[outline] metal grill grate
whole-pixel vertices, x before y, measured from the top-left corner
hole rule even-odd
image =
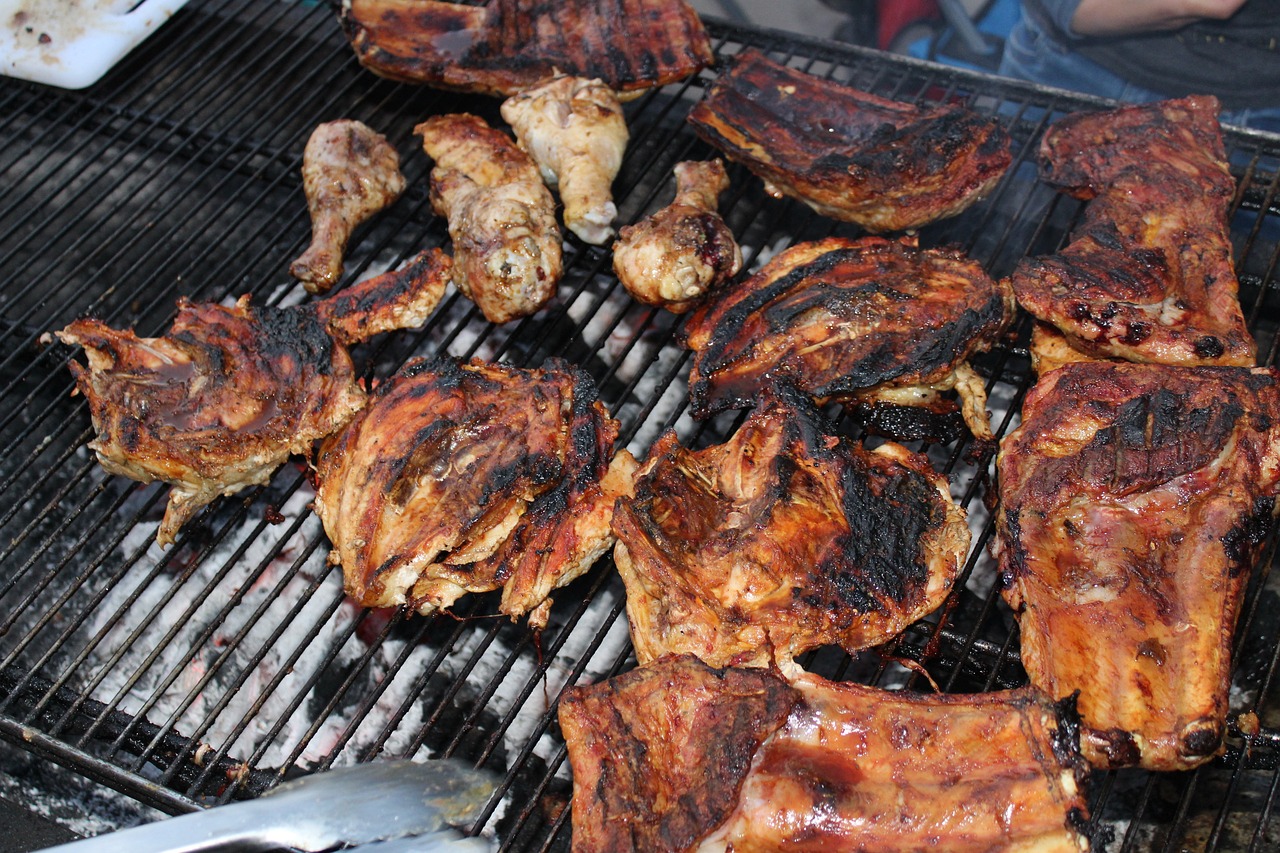
[[[92,90],[73,94],[7,80],[0,83],[0,400],[0,736],[170,813],[254,795],[291,773],[392,756],[454,755],[496,771],[504,781],[485,818],[510,850],[567,849],[570,782],[553,707],[564,686],[613,675],[631,665],[622,587],[608,559],[557,595],[549,626],[539,637],[498,617],[493,596],[465,598],[455,613],[428,619],[361,610],[343,599],[339,572],[326,564],[327,541],[308,505],[313,493],[301,461],[281,468],[267,488],[221,500],[201,513],[166,552],[152,543],[166,490],[104,475],[92,457],[87,407],[70,393],[69,348],[39,345],[40,334],[88,313],[148,335],[164,331],[178,295],[213,301],[251,292],[259,304],[300,299],[286,271],[310,234],[298,170],[304,141],[317,122],[359,117],[398,145],[411,189],[397,205],[359,233],[348,259],[347,282],[446,240],[445,224],[431,213],[413,125],[431,114],[467,110],[497,121],[497,100],[456,96],[382,81],[358,68],[329,8],[251,0],[196,0]],[[406,357],[443,351],[528,365],[557,354],[587,367],[637,456],[667,427],[699,445],[723,440],[734,424],[731,414],[699,425],[684,412],[688,355],[673,343],[678,319],[632,302],[613,277],[607,252],[570,241],[559,296],[545,312],[502,328],[490,327],[464,298],[451,293],[423,329],[382,338],[354,353],[371,378],[389,375]],[[1260,734],[1233,733],[1228,754],[1193,773],[1095,773],[1091,788],[1095,838],[1114,850],[1265,850],[1280,844],[1280,705],[1273,682],[1280,653],[1280,610],[1269,550],[1249,587],[1238,637],[1232,712],[1258,714]],[[1035,182],[1034,148],[1045,126],[1063,112],[1100,102],[853,48],[712,22],[713,39],[721,57],[754,44],[797,67],[903,101],[959,100],[1002,117],[1015,138],[1015,166],[992,196],[960,217],[923,229],[922,244],[958,244],[1000,277],[1021,257],[1059,247],[1081,206]],[[958,588],[946,606],[889,647],[853,657],[823,649],[803,662],[822,675],[890,686],[920,686],[901,659],[919,662],[946,691],[988,690],[1023,683],[1015,624],[999,597],[987,548],[993,524],[982,500],[990,457],[973,462],[964,443],[923,448],[949,477],[978,534]],[[1227,140],[1240,185],[1233,228],[1245,310],[1266,363],[1275,363],[1280,219],[1280,140],[1232,131]],[[615,189],[624,223],[669,201],[675,162],[712,154],[682,122],[712,76],[708,73],[627,104],[632,141]],[[767,198],[757,180],[736,166],[722,207],[752,268],[784,245],[850,230],[795,203]],[[982,359],[1000,435],[1010,428],[1029,382],[1025,350],[1014,347]]]

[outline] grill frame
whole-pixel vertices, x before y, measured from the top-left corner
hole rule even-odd
[[[554,718],[554,700],[565,686],[609,676],[631,666],[621,587],[608,558],[557,596],[550,627],[539,638],[494,616],[491,596],[464,598],[453,618],[347,613],[332,572],[316,570],[327,544],[306,507],[307,473],[287,464],[266,487],[221,500],[194,519],[163,556],[145,544],[167,491],[105,476],[85,448],[91,434],[84,402],[70,399],[69,347],[39,344],[40,335],[86,313],[152,335],[168,326],[175,296],[221,301],[247,292],[272,305],[301,298],[285,269],[305,245],[309,226],[298,173],[305,136],[318,121],[349,115],[382,130],[399,147],[410,189],[397,205],[356,235],[343,284],[448,238],[425,195],[427,164],[409,130],[429,113],[473,110],[496,122],[498,101],[402,86],[360,70],[328,9],[258,0],[194,0],[94,88],[74,94],[6,79],[0,86],[0,333],[6,341],[0,363],[0,531],[0,738],[170,814],[258,794],[293,773],[384,755],[455,755],[499,772],[503,783],[483,819],[511,850],[562,849],[568,843],[567,763]],[[354,352],[370,377],[384,377],[409,356],[446,350],[529,365],[555,354],[587,366],[637,456],[665,428],[700,446],[724,439],[739,415],[694,424],[679,403],[690,356],[675,345],[676,318],[629,302],[610,271],[607,252],[568,240],[561,294],[545,313],[495,330],[452,291],[423,329],[385,336]],[[1110,849],[1266,849],[1280,831],[1280,706],[1273,684],[1280,653],[1273,538],[1250,583],[1237,636],[1237,701],[1228,754],[1189,774],[1094,773],[1089,790],[1095,840],[1114,835]],[[961,100],[1002,118],[1015,137],[1015,165],[989,198],[959,217],[921,229],[922,244],[959,244],[1000,277],[1021,257],[1060,246],[1083,206],[1034,182],[1034,144],[1050,121],[1068,110],[1107,106],[1105,101],[855,47],[709,20],[718,57],[751,45],[802,69],[907,101]],[[850,657],[823,649],[804,662],[823,675],[891,686],[925,686],[898,658],[921,663],[945,691],[1015,686],[1023,681],[1011,617],[997,593],[987,548],[993,525],[981,502],[992,457],[970,463],[963,441],[925,448],[973,516],[976,538],[957,590],[941,611],[881,650]],[[1226,129],[1226,141],[1241,188],[1232,209],[1244,308],[1265,365],[1276,363],[1280,248],[1280,136]],[[632,140],[615,189],[622,223],[669,201],[676,160],[713,154],[680,120],[714,77],[711,70],[628,103]],[[819,217],[797,202],[769,200],[746,170],[734,166],[721,209],[742,241],[748,270],[786,243],[857,230]],[[1015,344],[981,359],[1001,436],[1030,382],[1025,351]],[[173,643],[216,647],[199,675],[163,663]],[[247,681],[290,631],[304,634],[264,689]],[[1238,712],[1254,708],[1263,723],[1258,734],[1241,733]],[[260,719],[270,721],[251,750],[235,745]],[[317,714],[296,737],[287,725],[303,706]],[[132,670],[120,664],[144,642],[153,654]],[[253,690],[252,711],[223,720],[234,703]],[[284,690],[290,669],[310,665],[308,681]],[[188,711],[214,688],[223,690],[201,716]],[[264,706],[287,693],[290,709],[265,714]],[[283,602],[288,618],[260,630]],[[308,751],[321,737],[333,737],[328,750]],[[183,606],[188,584],[203,584]]]

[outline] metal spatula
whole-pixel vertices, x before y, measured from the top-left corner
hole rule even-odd
[[[485,774],[445,759],[424,762],[398,761],[361,765],[318,773],[281,785],[256,800],[226,805],[47,849],[67,853],[180,853],[216,850],[229,844],[263,848],[285,846],[304,851],[325,851],[336,847],[425,835],[417,849],[473,853],[491,849],[485,841],[465,837],[448,828],[475,820],[494,789],[494,781]]]

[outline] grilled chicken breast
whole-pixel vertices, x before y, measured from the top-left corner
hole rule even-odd
[[[1227,217],[1236,186],[1227,164],[1217,116],[1219,103],[1207,95],[1067,117],[1051,127],[1041,142],[1041,177],[1070,195],[1090,200],[1069,245],[1056,255],[1020,261],[1011,279],[1018,301],[1034,316],[1058,328],[1071,346],[1092,357],[1167,364],[1253,366],[1256,346],[1244,323],[1233,265]]]
[[[600,246],[614,234],[612,226],[617,212],[612,196],[612,184],[621,166],[629,134],[621,106],[615,93],[601,81],[567,76],[558,76],[537,87],[522,92],[504,101],[500,109],[502,117],[511,126],[521,147],[534,158],[546,183],[559,189],[565,226],[586,242]]]
[[[919,107],[886,99],[780,65],[755,49],[739,52],[728,72],[722,73],[687,118],[700,137],[763,179],[770,194],[796,197],[823,215],[856,223],[875,233],[918,227],[958,213],[986,195],[1011,164],[1010,138],[999,122],[958,106]]]
[[[719,195],[730,185],[722,160],[684,161],[675,166],[676,194],[671,204],[634,225],[623,227],[613,249],[613,268],[623,286],[638,301],[680,313],[688,310],[706,293],[730,279],[740,271],[743,262],[742,253],[730,229],[718,212]]]
[[[918,695],[830,681],[807,673],[790,683],[768,669],[713,669],[690,656],[665,658],[593,686],[568,688],[558,707],[573,773],[573,849],[576,853],[694,851],[906,851],[1080,853],[1090,848],[1083,830],[1089,814],[1081,786],[1086,770],[1077,748],[1071,712],[1030,689],[973,695]]]
[[[534,314],[550,299],[562,272],[562,249],[553,200],[532,159],[507,136],[471,114],[451,114],[434,117],[414,128],[422,136],[424,151],[435,161],[430,180],[431,201],[436,212],[447,218],[454,254],[453,280],[459,290],[474,301],[489,322],[500,323]]]
[[[500,610],[513,618],[537,610],[551,590],[581,575],[612,543],[610,520],[615,500],[630,491],[631,458],[625,452],[614,462],[617,423],[606,415],[588,374],[555,360],[534,371],[475,361],[465,363],[443,356],[412,362],[377,388],[369,405],[342,431],[321,445],[316,467],[320,485],[314,505],[334,546],[331,559],[342,565],[345,589],[360,604],[374,608],[406,604],[425,615],[448,607],[465,593],[505,589]]]
[[[690,378],[691,412],[700,419],[725,409],[748,407],[770,386],[784,381],[817,398],[856,402],[871,407],[922,407],[943,414],[956,408],[942,393],[954,389],[960,394],[963,417],[976,438],[991,439],[984,386],[966,360],[996,342],[1013,313],[1012,297],[1004,284],[993,281],[977,263],[952,250],[920,250],[909,244],[872,236],[856,240],[833,238],[796,245],[778,254],[757,273],[723,291],[717,299],[691,314],[684,331],[687,345],[696,352]],[[880,430],[904,439],[924,437],[895,426],[892,418],[880,418]]]
[[[952,501],[946,480],[932,470],[925,458],[891,442],[871,451],[834,434],[811,402],[791,392],[756,409],[727,443],[694,452],[679,445],[673,432],[658,439],[636,476],[634,498],[620,501],[614,513],[615,561],[627,588],[627,609],[636,656],[643,663],[668,654],[691,653],[712,665],[776,665],[790,672],[795,655],[823,645],[837,644],[851,651],[882,643],[942,604],[967,553],[970,537],[963,510]]]
[[[97,438],[90,444],[105,470],[143,482],[162,481],[173,486],[156,542],[167,546],[190,516],[220,495],[265,483],[290,454],[309,452],[312,442],[341,428],[366,401],[346,346],[382,331],[421,325],[439,301],[449,275],[450,259],[437,250],[428,250],[398,270],[374,277],[318,302],[286,308],[254,307],[244,295],[232,306],[178,300],[178,314],[167,336],[141,339],[132,330],[116,330],[95,319],[76,320],[56,334],[63,342],[84,347],[89,364],[70,363],[77,387],[88,400]]]
[[[1201,764],[1219,752],[1225,732],[1233,634],[1242,595],[1261,540],[1270,527],[1280,483],[1280,374],[1271,369],[1195,368],[1080,361],[1048,373],[1025,399],[1022,424],[1004,442],[999,455],[999,555],[1007,602],[1018,613],[1023,663],[1033,684],[1054,697],[1079,691],[1083,751],[1092,765],[1104,768],[1138,765],[1153,770],[1183,770]]]
[[[312,293],[325,293],[337,282],[343,272],[343,257],[348,241],[357,226],[396,201],[405,190],[405,180],[400,170],[398,154],[382,135],[356,120],[339,120],[319,125],[312,133],[304,150],[302,177],[312,224],[312,240],[306,251],[290,265],[290,273]]]

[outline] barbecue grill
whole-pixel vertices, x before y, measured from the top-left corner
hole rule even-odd
[[[609,558],[556,595],[548,626],[539,634],[496,615],[496,596],[468,596],[452,612],[430,618],[360,609],[345,598],[320,525],[308,505],[314,493],[303,459],[279,469],[269,486],[221,499],[201,512],[164,551],[153,540],[168,488],[107,476],[92,457],[88,411],[65,366],[76,353],[41,336],[87,314],[154,336],[165,331],[179,295],[212,302],[250,293],[259,305],[303,299],[286,266],[308,243],[309,225],[299,171],[304,142],[316,123],[358,117],[398,146],[410,188],[397,204],[356,234],[342,286],[448,240],[444,221],[430,212],[424,157],[411,128],[431,114],[469,110],[496,122],[498,102],[384,81],[358,67],[329,7],[258,0],[194,0],[94,88],[74,93],[11,80],[0,82],[0,536],[0,727],[3,739],[139,802],[174,814],[257,795],[296,773],[395,757],[452,756],[496,773],[502,783],[473,831],[496,834],[504,850],[567,850],[571,781],[554,707],[565,686],[602,679],[633,666],[620,581]],[[369,379],[388,376],[409,357],[445,352],[529,366],[558,355],[586,367],[622,428],[621,441],[640,457],[666,428],[697,447],[725,440],[736,415],[697,423],[685,411],[689,355],[676,342],[680,318],[630,301],[612,273],[608,251],[569,239],[558,297],[535,317],[494,328],[452,289],[423,329],[380,337],[353,352]],[[1274,680],[1280,656],[1280,608],[1271,545],[1253,574],[1237,634],[1229,749],[1194,773],[1095,772],[1089,788],[1094,843],[1110,850],[1274,850],[1280,842],[1280,699]],[[1001,277],[1022,257],[1058,248],[1082,207],[1035,181],[1035,150],[1045,126],[1065,112],[1104,102],[853,47],[708,21],[719,58],[752,45],[797,68],[902,101],[963,103],[1001,118],[1014,138],[1014,165],[990,197],[958,217],[921,229],[922,245],[959,245]],[[948,693],[1023,685],[1016,625],[999,596],[988,546],[994,523],[985,504],[993,454],[962,440],[923,446],[968,511],[976,537],[960,581],[946,605],[891,644],[855,656],[825,649],[801,659],[807,668],[832,678],[928,691],[923,671]],[[1232,233],[1244,307],[1264,364],[1275,364],[1280,303],[1280,137],[1226,129],[1229,156],[1238,182]],[[683,122],[715,74],[709,71],[626,104],[632,139],[615,190],[623,224],[669,202],[676,161],[714,155]],[[722,207],[752,269],[792,242],[857,231],[763,192],[760,181],[735,165]],[[998,435],[1010,430],[1030,382],[1025,323],[1018,338],[981,359]]]

